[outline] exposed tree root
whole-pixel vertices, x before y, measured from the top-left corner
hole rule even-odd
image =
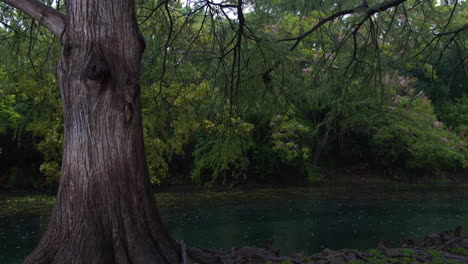
[[[248,247],[234,248],[228,252],[224,252],[213,250],[193,247],[187,249],[190,258],[200,264],[250,264],[273,263],[307,264],[316,263],[324,264],[359,263],[401,263],[406,261],[409,263],[442,263],[468,263],[468,256],[461,253],[453,252],[449,251],[454,248],[463,248],[468,250],[468,237],[461,235],[461,228],[460,226],[455,229],[441,232],[441,233],[428,235],[420,244],[415,245],[410,238],[404,239],[405,243],[401,248],[387,248],[384,242],[379,243],[376,250],[370,250],[359,252],[352,250],[341,250],[337,251],[326,249],[315,255],[307,256],[302,253],[289,257],[279,257],[279,250],[272,247],[272,243],[268,242],[266,248]],[[184,242],[179,242],[184,249]]]
[[[181,250],[181,254],[182,264],[189,264],[187,253],[187,247],[185,242],[183,241],[176,241],[179,243]]]

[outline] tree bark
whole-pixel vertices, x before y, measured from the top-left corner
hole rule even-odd
[[[60,184],[57,201],[48,227],[37,247],[23,263],[27,264],[58,263],[114,264],[180,263],[179,246],[172,239],[162,224],[152,193],[144,151],[142,127],[139,79],[141,56],[145,48],[144,40],[139,31],[135,13],[134,0],[97,1],[93,0],[68,0],[67,5],[67,15],[60,34],[63,46],[61,59],[57,68],[57,77],[63,102],[64,126],[64,149]],[[32,0],[7,1],[30,15],[37,11],[42,19],[41,23],[55,30],[57,36],[60,26],[53,21],[63,16],[54,14],[43,16],[51,9],[33,10],[20,7],[37,5],[42,8],[41,4]]]

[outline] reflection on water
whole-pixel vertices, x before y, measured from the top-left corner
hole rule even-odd
[[[160,210],[164,220],[176,240],[185,240],[189,245],[221,249],[226,250],[236,246],[250,245],[263,246],[266,240],[273,239],[276,247],[280,248],[283,254],[289,255],[303,250],[310,254],[321,250],[326,247],[335,249],[346,248],[366,249],[375,247],[377,243],[385,239],[394,245],[399,245],[402,238],[409,237],[421,239],[424,234],[439,231],[461,225],[468,229],[468,208],[466,188],[457,188],[455,192],[450,188],[437,189],[433,187],[397,189],[391,187],[367,188],[360,189],[333,188],[323,189],[300,188],[276,190],[262,190],[222,193],[169,193],[161,195]],[[34,247],[47,223],[49,209],[42,213],[0,216],[0,263],[10,264],[19,263]]]

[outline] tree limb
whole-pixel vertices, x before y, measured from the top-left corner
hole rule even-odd
[[[314,32],[325,24],[339,17],[341,17],[365,10],[366,15],[366,19],[377,13],[384,11],[388,9],[399,5],[403,3],[408,0],[393,0],[389,1],[383,3],[377,7],[371,8],[365,3],[362,5],[352,9],[343,10],[336,13],[326,18],[320,20],[316,25],[306,32],[301,35],[297,37],[292,38],[288,38],[279,40],[280,42],[285,41],[295,41],[294,45],[292,46],[290,50],[294,50],[301,40],[308,36]]]
[[[37,21],[42,25],[46,27],[51,33],[60,38],[65,28],[65,24],[66,16],[58,11],[36,0],[0,0],[7,4],[12,6],[25,13],[33,19]]]
[[[435,34],[437,36],[443,36],[453,34],[457,34],[463,31],[468,29],[468,24],[465,24],[465,25],[457,29],[452,31],[446,32]]]

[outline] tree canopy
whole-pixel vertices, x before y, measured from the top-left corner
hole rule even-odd
[[[466,130],[467,122],[466,92],[467,22],[466,1],[420,1],[416,0],[368,1],[205,1],[154,1],[136,1],[138,21],[148,46],[142,61],[142,97],[146,152],[153,183],[182,182],[238,184],[250,179],[268,182],[289,178],[288,171],[312,182],[323,180],[321,169],[360,166],[380,170],[392,177],[425,173],[440,175],[449,171],[464,169],[467,164]],[[63,134],[61,100],[53,77],[60,47],[60,37],[49,34],[38,23],[7,5],[0,3],[1,13],[0,39],[2,52],[0,72],[2,154],[2,162],[8,166],[0,181],[5,184],[44,186],[59,182]],[[65,4],[61,1],[44,1],[53,8],[65,13]],[[18,162],[12,162],[12,156],[23,152],[30,154],[17,156]]]
[[[0,179],[8,184],[42,186],[60,182],[56,203],[47,229],[37,246],[23,263],[31,263],[187,263],[186,252],[190,252],[191,258],[204,264],[218,263],[219,254],[194,248],[187,250],[184,243],[174,241],[161,222],[150,184],[189,180],[197,183],[235,185],[251,180],[316,183],[324,180],[323,169],[341,167],[379,169],[392,178],[427,174],[438,175],[465,169],[467,165],[466,125],[466,38],[467,22],[466,1],[389,0],[385,1],[228,1],[139,1],[129,0],[99,1],[71,0],[66,1],[2,0],[0,33],[1,49],[6,55],[0,58],[0,106],[1,135],[7,139],[0,162],[8,168]]]

